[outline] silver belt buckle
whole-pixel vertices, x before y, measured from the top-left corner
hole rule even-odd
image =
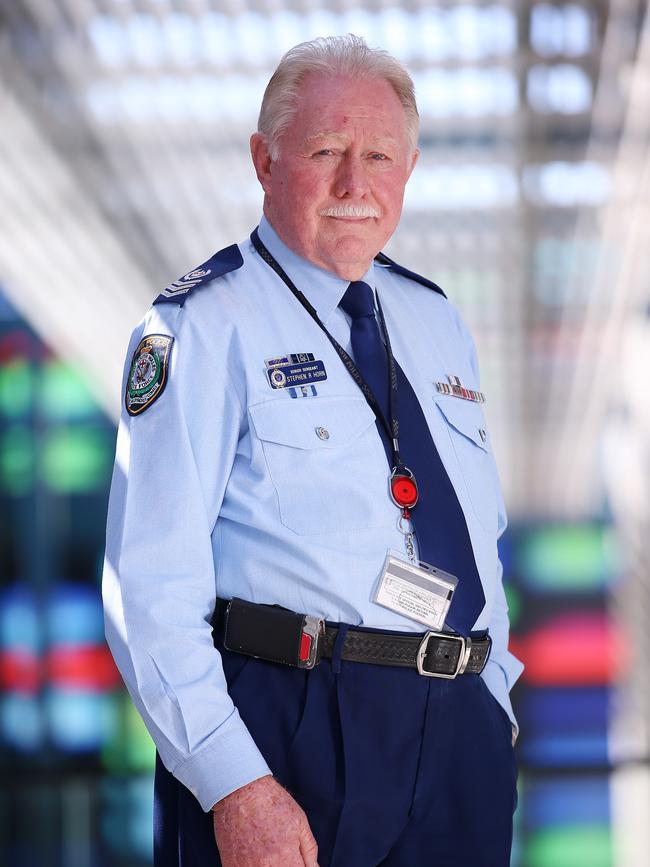
[[[423,676],[447,679],[454,679],[459,675],[464,673],[470,658],[472,643],[471,638],[447,633],[428,631],[425,635],[417,651],[416,662],[418,673]],[[447,640],[455,640],[461,643],[461,650],[456,668],[454,672],[449,674],[428,671],[423,668],[424,660],[427,653],[428,643],[432,637],[441,638]]]

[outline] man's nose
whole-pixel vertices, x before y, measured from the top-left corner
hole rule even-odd
[[[365,166],[362,158],[358,156],[346,155],[340,162],[335,179],[334,186],[334,193],[338,198],[349,197],[359,198],[364,195],[368,190],[368,183]]]

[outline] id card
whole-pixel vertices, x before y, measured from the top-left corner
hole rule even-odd
[[[442,629],[458,582],[455,576],[421,561],[411,562],[403,559],[396,553],[389,551],[372,601],[380,605],[437,631]]]

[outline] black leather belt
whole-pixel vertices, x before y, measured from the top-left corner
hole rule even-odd
[[[327,625],[323,620],[275,606],[250,603],[239,599],[218,600],[213,621],[216,642],[220,641],[226,649],[283,664],[309,669],[332,655],[339,628]],[[345,637],[340,658],[350,661],[373,664],[414,668],[422,675],[450,679],[466,673],[480,674],[486,665],[491,650],[491,638],[486,634],[473,638],[447,633],[429,631],[423,634],[406,635],[393,632],[374,632],[358,630],[350,627]]]

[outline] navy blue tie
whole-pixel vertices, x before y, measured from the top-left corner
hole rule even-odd
[[[466,521],[454,489],[440,458],[420,404],[406,376],[395,360],[398,385],[398,401],[397,414],[400,436],[400,453],[405,465],[411,469],[417,481],[419,498],[411,514],[420,556],[423,561],[458,576],[459,581],[446,624],[461,634],[468,635],[486,602],[475,561]],[[375,314],[373,289],[363,281],[351,282],[339,305],[351,318],[351,344],[355,363],[375,395],[388,421],[389,417],[389,380],[388,359]],[[384,426],[377,424],[392,469],[392,451]]]

